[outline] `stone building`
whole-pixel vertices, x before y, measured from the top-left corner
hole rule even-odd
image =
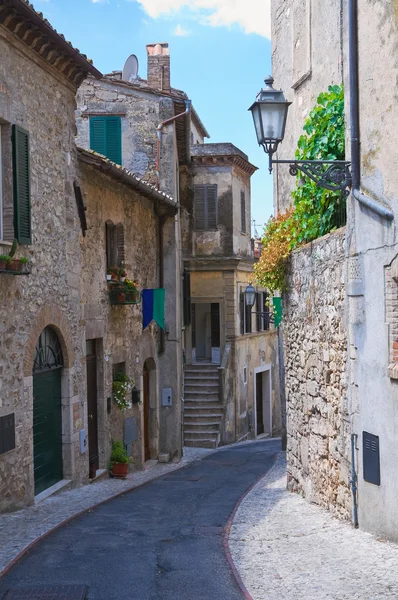
[[[278,335],[270,321],[266,290],[257,290],[255,309],[246,306],[244,292],[252,278],[254,260],[251,239],[251,194],[250,178],[256,169],[243,152],[230,143],[220,144],[201,144],[192,147],[192,166],[193,208],[186,211],[183,232],[186,277],[190,280],[190,313],[186,321],[185,338],[186,361],[184,395],[184,437],[186,445],[216,446],[265,434],[278,435],[281,429],[279,386]]]
[[[15,256],[28,259],[28,275],[19,275],[23,265],[15,263],[17,271],[4,270],[4,259],[0,275],[0,510],[16,509],[32,502],[35,495],[60,480],[83,481],[88,477],[88,457],[80,451],[79,432],[83,427],[86,409],[85,394],[85,332],[81,303],[80,281],[82,274],[79,221],[73,187],[76,178],[77,156],[74,140],[75,128],[75,95],[80,83],[89,75],[100,76],[86,57],[78,52],[23,0],[4,0],[0,6],[0,250],[2,256],[10,253],[14,237],[19,243]]]
[[[174,232],[169,231],[165,249],[176,249],[184,259],[184,264],[166,264],[164,283],[170,311],[173,304],[183,300],[184,315],[170,327],[166,342],[165,360],[181,368],[171,386],[175,397],[182,398],[182,357],[176,357],[176,340],[181,340],[185,350],[186,367],[183,392],[185,413],[184,437],[187,444],[214,446],[255,435],[257,414],[259,422],[258,431],[270,434],[280,432],[279,379],[277,372],[277,335],[265,317],[249,325],[250,316],[240,316],[242,292],[251,278],[253,262],[250,231],[250,177],[255,169],[249,162],[247,156],[231,144],[203,144],[209,135],[185,93],[171,86],[169,49],[167,44],[149,44],[147,48],[147,79],[139,77],[135,57],[130,57],[122,71],[115,71],[98,81],[90,77],[82,85],[77,96],[78,144],[84,148],[98,151],[173,196],[180,210],[176,216]],[[264,291],[259,290],[257,312],[266,308]],[[198,226],[199,201],[202,205],[204,222]],[[102,130],[111,141],[105,143]],[[200,361],[203,370],[194,365]],[[255,393],[259,410],[255,409]],[[211,204],[213,215],[207,212]]]
[[[272,0],[273,60],[275,81],[293,103],[280,156],[285,158],[293,155],[303,120],[319,92],[324,91],[330,83],[344,83],[346,102],[347,159],[351,160],[352,192],[347,202],[348,216],[346,229],[332,234],[295,253],[292,260],[291,289],[286,300],[288,312],[285,341],[286,363],[291,365],[287,383],[289,438],[288,456],[290,485],[304,492],[307,497],[346,517],[353,511],[353,518],[361,528],[396,541],[398,537],[396,514],[396,406],[398,398],[396,381],[397,235],[394,221],[398,210],[396,156],[391,134],[397,127],[396,92],[391,82],[397,79],[395,49],[398,38],[398,20],[393,3],[374,3],[369,0],[320,1],[303,3]],[[278,171],[277,209],[288,205],[291,182],[281,167]],[[308,333],[299,353],[300,337],[293,332],[296,317]],[[352,467],[358,478],[358,493],[348,497]],[[291,372],[293,365],[302,362],[305,380]]]
[[[111,438],[124,441],[136,467],[141,467],[146,461],[158,458],[159,453],[168,454],[170,458],[181,455],[181,410],[176,392],[170,407],[162,404],[161,389],[173,385],[175,369],[162,370],[163,338],[161,330],[154,322],[143,330],[143,300],[128,292],[119,297],[119,284],[106,281],[107,269],[121,262],[130,279],[137,280],[140,290],[162,288],[164,262],[160,245],[164,224],[168,219],[173,222],[177,210],[175,201],[169,196],[102,156],[79,148],[79,184],[86,209],[87,233],[81,238],[83,266],[82,285],[82,300],[86,339],[88,426],[88,451],[94,469],[104,469],[107,465]],[[112,383],[116,374],[121,372],[131,378],[141,394],[135,399],[142,400],[123,412],[112,399]],[[170,324],[171,313],[165,312]]]

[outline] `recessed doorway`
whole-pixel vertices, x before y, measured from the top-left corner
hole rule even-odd
[[[256,437],[265,435],[272,436],[272,396],[271,375],[271,371],[269,367],[260,368],[255,369],[254,378],[254,388],[255,420],[255,433]]]

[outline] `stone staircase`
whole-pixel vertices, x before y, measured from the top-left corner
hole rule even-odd
[[[220,434],[223,415],[223,409],[219,394],[219,377],[217,365],[205,364],[197,364],[195,365],[186,365],[184,372],[184,445],[192,447],[217,448],[220,442]]]

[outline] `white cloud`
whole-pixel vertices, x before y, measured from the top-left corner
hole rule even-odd
[[[150,17],[156,18],[164,14],[175,14],[184,8],[188,8],[198,13],[202,21],[212,26],[230,26],[234,24],[239,24],[247,34],[254,33],[267,38],[270,38],[270,0],[137,0]]]
[[[97,3],[99,4],[100,3],[104,4],[109,2],[109,0],[92,0],[92,3],[96,4]]]
[[[182,37],[187,36],[189,36],[191,32],[189,30],[182,28],[184,27],[180,24],[178,24],[175,29],[173,33],[176,36]]]

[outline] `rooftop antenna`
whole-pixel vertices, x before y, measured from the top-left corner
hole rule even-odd
[[[254,239],[258,239],[260,237],[258,232],[256,223],[255,219],[252,219],[252,226],[254,229],[254,233],[253,235]]]
[[[122,81],[132,82],[137,81],[138,77],[138,71],[139,65],[138,60],[136,55],[132,54],[128,58],[125,63],[122,74]]]

